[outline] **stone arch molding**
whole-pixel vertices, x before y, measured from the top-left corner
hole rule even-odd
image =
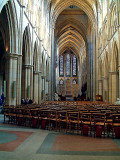
[[[108,57],[108,53],[109,52],[105,51],[104,62],[103,61],[104,67],[103,65],[104,71],[104,77],[108,77],[109,66]]]
[[[9,0],[4,0],[0,1],[0,14],[3,8],[7,3]]]
[[[17,47],[18,39],[18,34],[17,36],[18,30],[18,21],[17,17],[16,8],[14,1],[10,0],[12,1],[6,0],[2,0],[4,1],[0,2],[0,14],[1,14],[3,9],[5,8],[7,21],[8,23],[8,34],[6,40],[6,45],[8,45],[4,47],[7,47],[7,52],[14,54],[14,53],[16,54],[20,53],[18,51],[18,45]]]
[[[112,46],[112,51],[111,62],[110,66],[111,66],[110,70],[113,72],[116,72],[118,69],[118,64],[119,66],[118,62],[119,64],[118,57],[118,46],[116,42],[116,40],[114,40]]]
[[[31,35],[29,25],[25,28],[23,35],[23,40],[22,44],[26,46],[24,46],[25,48],[25,54],[24,52],[25,56],[25,64],[30,64],[28,65],[32,64],[32,56],[31,49],[32,51],[31,44]]]
[[[57,19],[61,12],[68,7],[72,5],[74,5],[78,7],[84,11],[88,16],[90,20],[93,27],[94,28],[95,28],[96,20],[94,12],[92,6],[85,0],[66,0],[62,1],[56,1],[56,2],[53,7],[52,9],[51,20],[53,23],[51,23],[53,26],[54,28]]]
[[[33,57],[34,63],[33,61],[34,65],[34,71],[38,72],[39,70],[39,65],[38,52],[38,46],[37,41],[35,41],[34,48],[34,54],[33,55],[34,59]]]

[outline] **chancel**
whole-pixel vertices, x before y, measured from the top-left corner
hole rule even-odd
[[[0,159],[36,159],[70,159],[94,159],[120,159],[120,73],[120,0],[1,0],[0,3],[0,96],[1,94],[0,103]]]

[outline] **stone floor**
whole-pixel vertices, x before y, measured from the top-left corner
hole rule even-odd
[[[120,159],[120,139],[97,138],[89,137],[83,137],[79,135],[67,135],[63,133],[61,133],[45,130],[28,128],[9,125],[4,125],[3,122],[3,115],[0,115],[0,160],[62,160],[102,160],[116,160]]]

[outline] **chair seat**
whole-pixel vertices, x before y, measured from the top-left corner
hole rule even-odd
[[[103,126],[106,125],[102,122],[98,122],[94,125],[101,126]]]
[[[24,115],[20,114],[16,116],[19,117],[23,118],[23,116]]]
[[[120,123],[113,123],[113,126],[120,126]]]
[[[85,125],[90,125],[92,123],[90,122],[89,122],[85,121],[87,122],[82,122],[83,125],[87,124]]]

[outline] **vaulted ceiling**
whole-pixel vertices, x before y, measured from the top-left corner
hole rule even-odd
[[[88,28],[90,24],[93,28],[95,25],[95,19],[94,8],[95,0],[51,0],[50,7],[51,5],[51,18],[53,25],[54,27],[55,25],[55,40],[57,41],[57,45],[59,49],[59,54],[62,54],[65,50],[69,49],[73,51],[75,53],[79,55],[79,58],[83,53],[84,48],[86,48],[87,40],[87,38]]]

